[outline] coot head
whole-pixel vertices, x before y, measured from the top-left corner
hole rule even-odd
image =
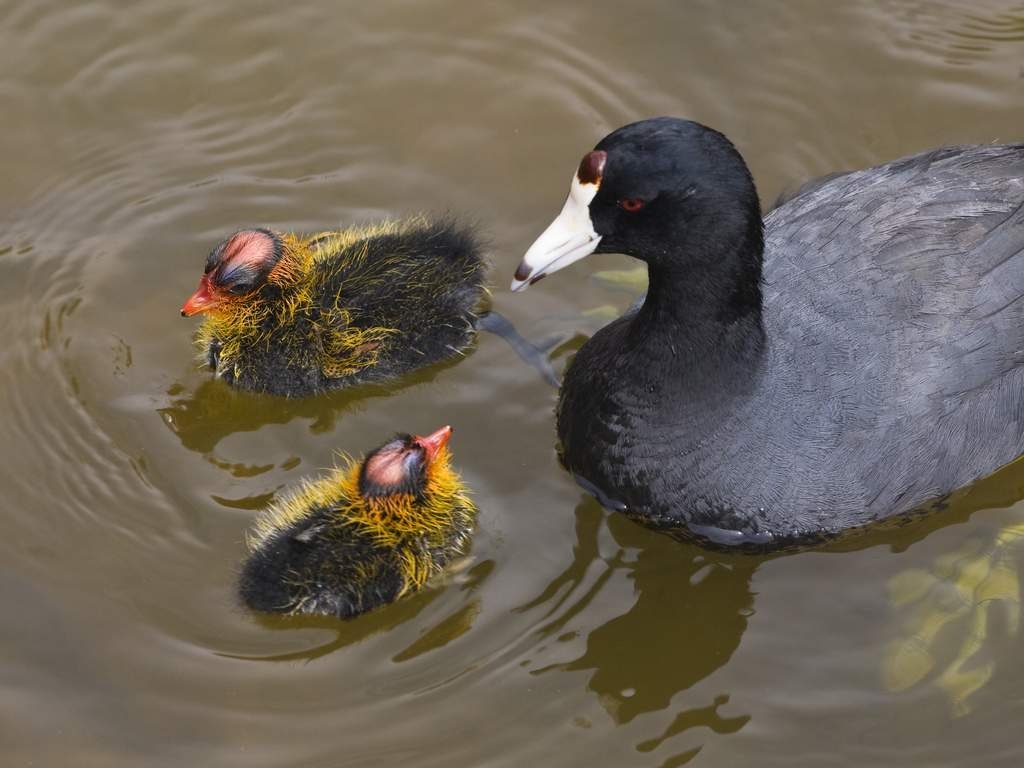
[[[362,466],[359,479],[359,492],[364,498],[371,499],[401,495],[420,498],[430,487],[433,477],[431,472],[440,455],[447,450],[446,446],[453,431],[450,426],[445,426],[426,436],[400,434],[368,455]]]
[[[673,274],[718,267],[723,257],[746,260],[757,283],[763,244],[760,208],[752,178],[741,156],[725,136],[696,122],[664,117],[629,124],[608,135],[582,158],[572,180],[570,194],[560,214],[529,249],[515,274],[511,289],[518,290],[594,252],[624,253],[647,262],[651,268]]]
[[[281,259],[283,254],[282,241],[278,235],[266,229],[255,229],[236,232],[213,249],[207,258],[204,272],[197,289],[181,308],[181,316],[188,316],[212,310],[225,304],[237,302],[253,295],[266,284],[268,276]]]

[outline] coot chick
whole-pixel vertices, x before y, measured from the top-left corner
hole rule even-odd
[[[240,575],[239,594],[244,604],[253,610],[276,613],[354,617],[416,591],[467,549],[476,511],[459,476],[452,470],[447,443],[453,429],[446,426],[425,437],[399,435],[370,453],[362,462],[351,461],[322,479],[306,483],[297,491],[271,506],[257,521],[248,542],[250,552]]]
[[[203,359],[216,376],[243,390],[286,396],[304,396],[363,383],[388,381],[414,369],[457,355],[475,339],[478,308],[484,295],[484,264],[478,240],[472,231],[449,220],[429,221],[420,218],[305,237],[262,229],[238,231],[211,251],[198,288],[181,309],[182,315],[207,314],[196,338]]]
[[[556,424],[565,466],[606,503],[649,525],[709,543],[767,550],[819,542],[843,531],[924,508],[1017,458],[1024,446],[1024,144],[943,147],[810,185],[762,219],[757,193],[743,158],[722,134],[695,122],[661,117],[616,129],[582,158],[562,213],[528,250],[511,286],[517,290],[593,252],[620,252],[648,263],[649,291],[641,307],[601,329],[580,349],[563,378]]]

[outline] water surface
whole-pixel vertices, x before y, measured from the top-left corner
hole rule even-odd
[[[883,161],[942,143],[1024,139],[1024,6],[995,2],[639,2],[188,2],[0,2],[0,101],[5,105],[0,187],[0,328],[0,474],[6,529],[0,541],[4,630],[0,635],[0,741],[7,766],[491,766],[552,765],[1017,766],[1024,760],[1024,667],[1005,601],[992,602],[975,668],[990,670],[989,680],[957,710],[934,671],[906,691],[889,690],[885,656],[915,617],[890,605],[890,580],[910,568],[929,573],[944,554],[989,548],[1002,527],[1021,520],[1024,471],[1010,469],[924,524],[869,538],[851,551],[807,553],[768,560],[711,554],[650,532],[599,508],[558,468],[553,449],[553,391],[499,340],[485,335],[465,361],[420,374],[399,387],[289,403],[232,392],[197,369],[181,304],[194,288],[207,250],[226,233],[248,224],[306,231],[422,211],[454,211],[485,225],[492,241],[494,304],[532,338],[564,334],[556,366],[633,294],[593,279],[594,271],[628,266],[623,257],[595,257],[513,298],[507,282],[524,249],[559,209],[578,157],[616,125],[655,114],[688,115],[725,131],[747,157],[765,201],[807,177]],[[453,423],[455,457],[482,510],[469,566],[443,585],[357,621],[286,625],[242,612],[231,591],[245,531],[258,509],[301,477],[332,464],[335,451],[363,452],[397,430],[427,430]],[[973,607],[939,632],[933,650],[937,671],[954,658],[972,629]]]

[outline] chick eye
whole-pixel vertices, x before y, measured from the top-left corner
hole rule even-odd
[[[251,292],[253,289],[252,285],[245,283],[236,283],[227,287],[228,292],[234,295],[239,296],[245,295]]]
[[[619,207],[628,212],[636,212],[643,208],[646,204],[645,200],[638,198],[624,198],[618,201]]]

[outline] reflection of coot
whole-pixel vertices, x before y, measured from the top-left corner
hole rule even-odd
[[[260,656],[231,654],[223,655],[252,661],[287,662],[316,659],[360,642],[372,636],[391,631],[407,622],[415,620],[430,604],[443,594],[444,589],[429,587],[389,606],[384,610],[371,612],[350,621],[343,622],[334,617],[312,616],[284,616],[276,614],[253,614],[254,621],[267,630],[287,632],[308,629],[321,629],[333,631],[337,635],[328,642],[288,652]],[[456,609],[427,628],[407,647],[394,656],[392,660],[398,664],[445,646],[470,630],[480,612],[480,602],[475,593],[493,570],[494,562],[485,560],[478,563],[465,573],[458,586],[464,597]]]
[[[626,723],[642,713],[666,709],[676,694],[689,688],[725,664],[738,646],[754,601],[748,585],[761,557],[720,555],[650,533],[615,515],[608,522],[617,542],[623,549],[638,553],[634,562],[623,562],[621,551],[598,581],[575,605],[559,607],[560,616],[542,629],[546,635],[556,635],[590,601],[615,570],[626,569],[638,596],[630,610],[590,631],[583,656],[556,668],[565,671],[594,670],[588,684],[617,722]],[[529,608],[564,590],[566,584],[579,584],[590,566],[600,557],[597,538],[604,516],[595,501],[587,499],[577,508],[577,542],[574,561]],[[706,714],[716,722],[705,724],[715,728],[720,719],[712,706]]]
[[[601,556],[597,539],[605,519],[597,501],[588,498],[576,508],[577,538],[573,561],[525,610],[552,604],[541,632],[546,637],[560,637],[617,573],[624,570],[635,588],[636,599],[626,611],[588,631],[585,650],[574,660],[535,670],[535,675],[553,671],[591,671],[587,685],[618,724],[628,723],[644,713],[680,709],[661,734],[636,745],[640,752],[652,751],[677,734],[700,725],[721,734],[742,728],[747,716],[728,717],[718,711],[728,697],[673,700],[727,663],[738,647],[755,604],[750,585],[757,568],[772,557],[713,552],[651,532],[616,514],[607,516],[607,525],[620,549],[613,557]],[[1020,470],[1010,466],[982,482],[952,495],[944,502],[945,512],[912,525],[875,527],[862,536],[851,537],[825,548],[839,558],[846,552],[884,545],[901,552],[941,528],[964,523],[978,510],[1010,506],[1024,496]],[[905,617],[911,635],[930,622],[941,621],[941,611],[951,607],[940,603]],[[968,596],[968,604],[952,606],[956,611],[969,612],[978,608],[976,594]],[[989,556],[1003,556],[999,541],[987,549]],[[594,579],[595,563],[603,560],[607,568]],[[929,652],[928,644],[915,642],[914,652]],[[1006,596],[987,596],[992,605]],[[889,658],[887,670],[900,660]],[[972,639],[987,641],[984,633]],[[878,658],[879,672],[885,660]]]

